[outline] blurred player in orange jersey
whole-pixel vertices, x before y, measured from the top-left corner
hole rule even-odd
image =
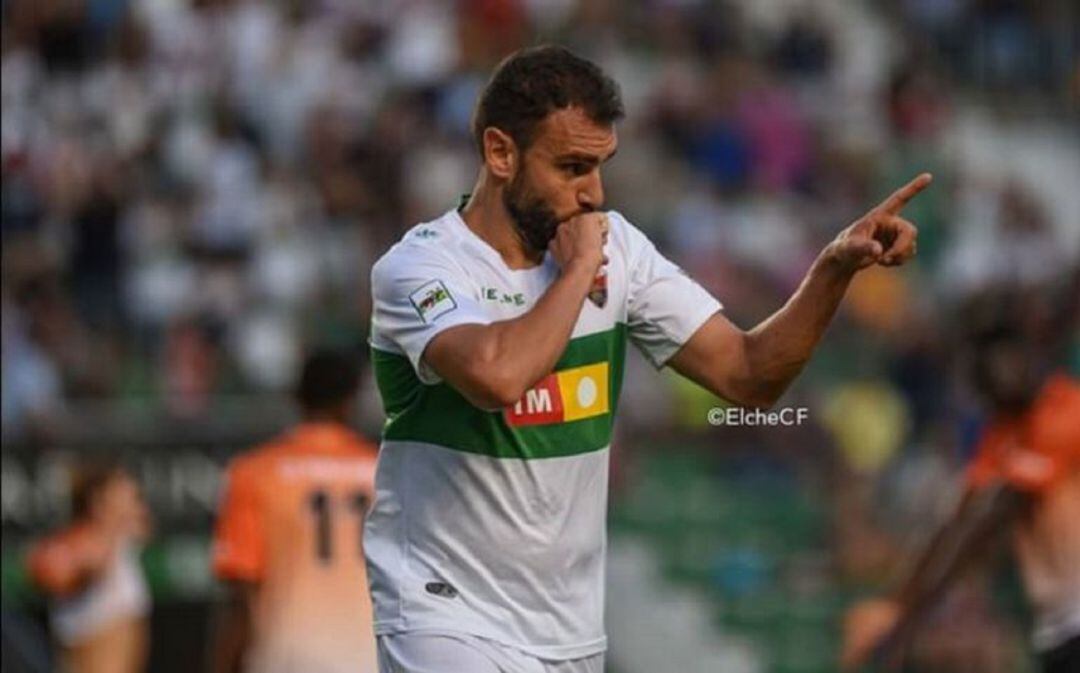
[[[51,599],[50,619],[54,635],[60,644],[62,669],[66,673],[136,673],[144,669],[148,650],[148,629],[149,595],[138,559],[138,553],[150,530],[150,517],[134,479],[123,469],[113,466],[96,466],[80,470],[74,477],[72,500],[73,521],[70,525],[37,543],[32,549],[28,560],[31,578]]]
[[[361,535],[365,511],[373,496],[376,449],[348,427],[358,388],[359,372],[350,359],[329,352],[311,355],[304,365],[296,395],[304,417],[297,427],[258,449],[239,456],[230,464],[215,533],[212,566],[217,577],[230,583],[230,598],[219,625],[212,659],[215,673],[242,671],[249,673],[366,673],[375,671],[375,646]]]
[[[980,440],[974,460],[965,474],[965,492],[958,508],[918,560],[913,574],[893,599],[864,601],[848,613],[842,658],[846,669],[856,667],[875,655],[885,664],[897,664],[895,653],[907,639],[918,619],[967,567],[990,559],[993,541],[1002,533],[1008,533],[1034,619],[1033,645],[1040,658],[1042,673],[1075,673],[1080,670],[1080,382],[1066,374],[1049,372],[1044,365],[1053,349],[1046,339],[1032,339],[1018,322],[1022,307],[999,307],[999,314],[1013,313],[979,329],[974,340],[973,379],[994,413]]]

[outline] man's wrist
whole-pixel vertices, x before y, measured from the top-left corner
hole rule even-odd
[[[819,272],[835,277],[840,280],[850,280],[858,270],[858,266],[847,262],[843,259],[840,253],[840,249],[836,241],[833,241],[824,248],[818,257],[814,265]]]
[[[572,278],[586,280],[591,283],[592,279],[596,276],[599,271],[599,267],[594,263],[581,258],[576,258],[568,262],[562,269],[562,275]]]

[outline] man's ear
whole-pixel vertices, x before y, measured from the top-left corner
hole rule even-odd
[[[520,166],[521,156],[516,144],[508,134],[495,127],[487,127],[483,132],[484,161],[491,173],[498,178],[509,181],[513,178]]]

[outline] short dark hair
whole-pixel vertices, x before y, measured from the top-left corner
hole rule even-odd
[[[544,45],[524,49],[510,55],[501,62],[479,97],[473,116],[473,135],[479,151],[483,156],[483,135],[486,128],[495,127],[507,133],[523,152],[534,140],[537,126],[552,111],[580,106],[591,120],[599,124],[612,124],[625,116],[618,85],[595,64],[558,45]]]
[[[1021,294],[1011,288],[991,288],[967,299],[958,310],[959,332],[964,342],[964,347],[976,354],[999,345],[1021,345],[1026,339],[1023,323],[1027,304]]]
[[[359,385],[359,365],[356,359],[338,351],[321,349],[313,352],[305,360],[296,390],[296,398],[302,409],[306,412],[329,410],[345,401],[357,392]]]

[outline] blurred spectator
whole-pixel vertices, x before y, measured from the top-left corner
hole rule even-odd
[[[362,525],[373,496],[377,448],[350,428],[357,400],[360,370],[351,354],[320,350],[306,357],[297,379],[296,398],[303,420],[269,443],[238,456],[230,464],[216,524],[212,562],[214,572],[227,586],[228,598],[221,607],[210,666],[211,673],[272,673],[295,670],[376,673],[376,650],[371,603],[363,553]]]
[[[52,631],[59,644],[63,670],[73,673],[137,673],[144,669],[149,649],[149,594],[139,561],[139,552],[150,533],[149,514],[135,481],[125,470],[107,464],[86,467],[75,476],[72,491],[72,519],[69,525],[39,541],[31,551],[28,560],[31,576],[38,587],[50,596]]]
[[[942,286],[954,296],[970,295],[981,288],[1004,286],[1037,287],[1062,278],[1062,272],[1069,268],[1069,251],[1060,248],[1057,235],[1048,222],[1046,212],[1032,192],[1016,181],[999,186],[993,183],[975,184],[962,197],[958,236],[944,262]]]
[[[33,340],[27,330],[25,319],[12,303],[5,292],[3,296],[3,331],[2,400],[4,437],[15,439],[44,434],[62,406],[62,388],[58,371],[52,361]]]
[[[896,182],[916,167],[946,174],[939,141],[951,119],[952,93],[932,59],[906,55],[883,96],[838,90],[853,57],[842,16],[807,6],[791,12],[727,2],[718,8],[696,3],[465,2],[448,12],[435,2],[299,3],[240,0],[148,3],[14,0],[3,7],[3,229],[7,288],[25,266],[49,262],[69,330],[78,335],[79,355],[46,343],[37,356],[14,340],[5,357],[40,363],[15,370],[55,371],[57,394],[118,395],[123,377],[100,375],[88,362],[102,357],[124,373],[154,368],[149,364],[175,349],[176,325],[197,314],[213,322],[221,370],[240,376],[200,376],[210,397],[235,384],[242,391],[278,391],[285,385],[310,316],[335,309],[350,334],[364,334],[363,265],[410,223],[439,212],[463,190],[474,160],[466,127],[482,72],[538,31],[579,46],[626,75],[627,100],[645,106],[629,115],[625,152],[639,157],[613,166],[612,196],[634,210],[650,233],[687,251],[685,263],[715,276],[715,292],[731,300],[732,282],[709,258],[747,264],[776,285],[737,304],[766,304],[796,280],[807,256],[882,184]],[[1062,62],[1061,57],[1028,59],[1017,46],[1048,35],[1047,53],[1061,53],[1063,37],[1050,19],[1069,15],[1064,5],[1034,10],[1028,3],[905,3],[896,7],[913,28],[954,44],[957,59],[994,53],[987,66],[1013,77]],[[938,188],[917,206],[927,265],[951,246],[948,192]],[[848,110],[879,106],[897,141],[892,152],[851,151]],[[1003,201],[1006,219],[1039,220],[1029,197]],[[967,20],[988,25],[985,44],[956,38]],[[33,405],[5,404],[5,428],[15,428]],[[145,391],[169,400],[180,376],[169,376]],[[1039,233],[1024,248],[1050,248]],[[961,221],[987,215],[961,209]],[[199,371],[201,357],[180,359]]]
[[[1074,421],[1080,412],[1080,384],[1073,378],[1054,370],[1055,354],[1062,344],[1046,340],[1045,323],[1056,318],[1041,311],[1038,305],[997,293],[986,296],[965,314],[969,338],[965,341],[971,385],[979,392],[992,416],[980,438],[976,456],[966,471],[962,500],[919,556],[909,577],[890,599],[863,602],[852,609],[847,623],[845,663],[849,668],[880,654],[883,660],[893,660],[917,626],[925,627],[924,614],[947,595],[965,571],[994,559],[994,541],[1007,532],[1022,575],[1026,595],[1034,615],[1033,643],[1046,673],[1067,673],[1080,665],[1080,530],[1074,524],[1080,512],[1080,426]],[[975,641],[964,648],[955,640],[936,657],[940,661],[968,661],[991,650]],[[985,661],[978,670],[1007,670],[1005,663]],[[1057,308],[1071,311],[1072,302]],[[991,633],[984,627],[979,635]]]

